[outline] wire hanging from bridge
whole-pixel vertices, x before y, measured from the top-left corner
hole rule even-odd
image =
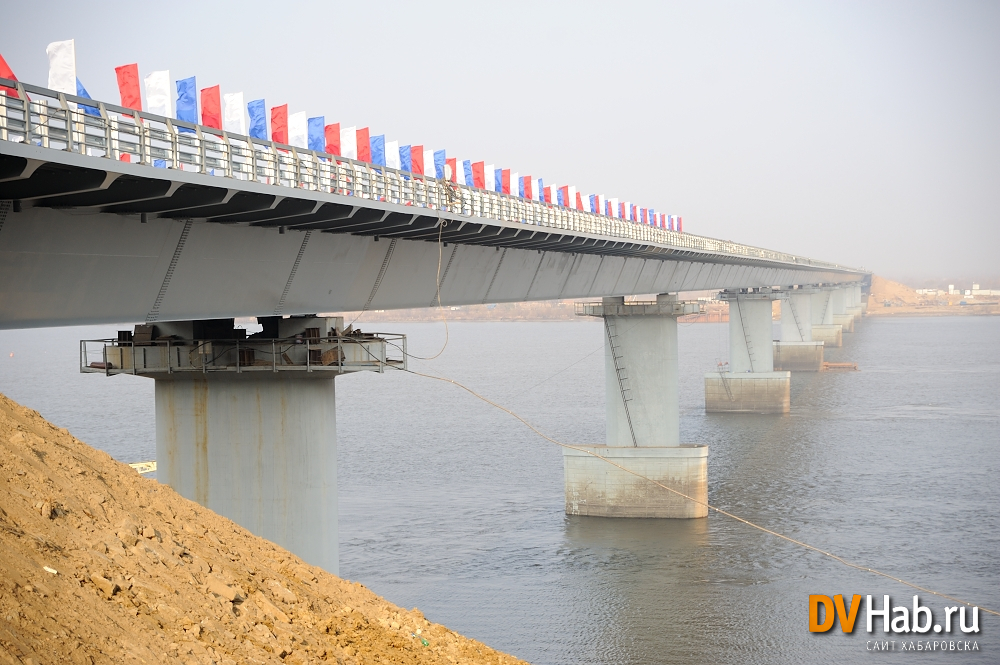
[[[537,435],[547,441],[563,448],[579,451],[608,463],[629,474],[649,482],[684,499],[704,506],[714,512],[780,539],[832,559],[848,567],[892,580],[905,586],[971,607],[975,607],[989,614],[1000,616],[1000,612],[927,588],[873,568],[852,562],[831,552],[780,533],[688,495],[640,473],[634,471],[584,448],[561,442],[547,435],[517,413],[493,401],[461,383],[449,378],[423,373],[408,369],[394,368],[414,375],[451,384],[467,392],[478,399],[515,418]]]

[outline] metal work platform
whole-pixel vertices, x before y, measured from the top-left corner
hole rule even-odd
[[[407,369],[406,338],[403,334],[363,333],[364,334],[321,337],[299,337],[287,339],[205,340],[189,340],[171,339],[146,342],[137,342],[112,339],[80,341],[80,372],[85,373],[100,373],[108,375],[127,374],[149,376],[187,372],[197,373],[312,372],[340,374],[359,371],[385,372],[385,367]]]
[[[575,302],[575,315],[580,316],[604,317],[611,316],[670,316],[674,317],[692,314],[697,314],[703,311],[701,302],[693,301],[659,302],[654,301],[632,301],[623,303],[587,302]]]

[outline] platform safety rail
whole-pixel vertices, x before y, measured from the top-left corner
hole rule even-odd
[[[340,374],[358,371],[374,371],[383,373],[387,367],[407,370],[406,336],[401,334],[365,333],[323,337],[299,337],[288,339],[231,339],[197,340],[167,339],[144,342],[123,341],[116,339],[84,340],[80,341],[80,372],[87,373],[152,375],[185,372],[207,373],[212,372],[322,372]]]
[[[646,301],[630,301],[622,303],[607,303],[599,301],[595,302],[574,302],[575,315],[600,317],[615,316],[680,316],[703,313],[703,304],[697,301],[682,301],[668,302]]]
[[[20,98],[0,94],[0,139],[158,168],[175,169],[209,175],[442,211],[459,215],[656,244],[669,248],[746,257],[801,266],[851,270],[843,266],[733,242],[672,231],[571,208],[456,184],[448,181],[301,148],[250,137],[62,93],[0,77],[0,85],[17,89]]]

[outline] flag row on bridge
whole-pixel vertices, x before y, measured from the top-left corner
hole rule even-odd
[[[223,94],[219,85],[198,89],[194,76],[171,82],[169,71],[154,71],[140,79],[138,65],[133,63],[115,68],[122,107],[154,114],[235,134],[399,170],[422,176],[449,180],[454,183],[670,230],[683,231],[682,218],[599,194],[584,195],[573,186],[546,184],[543,178],[525,175],[481,161],[463,160],[448,156],[446,151],[386,140],[385,134],[372,135],[368,127],[342,127],[340,123],[327,123],[324,116],[308,117],[305,112],[289,113],[288,104],[267,107],[264,98],[246,101],[242,92]],[[49,60],[48,89],[92,99],[76,74],[74,39],[49,44],[46,50]],[[17,79],[0,54],[0,78]],[[98,108],[80,105],[85,113],[100,116]],[[0,86],[0,93],[16,96],[17,90]],[[178,126],[179,131],[195,131]]]

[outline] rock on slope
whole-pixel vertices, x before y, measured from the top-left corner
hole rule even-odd
[[[415,607],[411,612],[392,605],[357,583],[345,581],[307,564],[288,552],[147,478],[48,423],[38,414],[0,395],[0,663],[320,663],[515,663],[520,661],[427,621]]]

